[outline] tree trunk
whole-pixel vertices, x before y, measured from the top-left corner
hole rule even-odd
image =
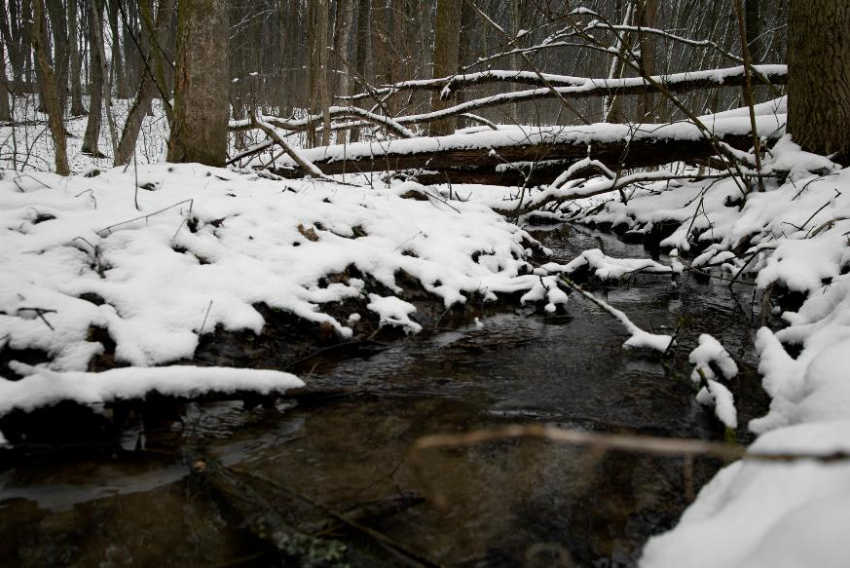
[[[4,10],[0,10],[0,34],[5,45],[11,65],[14,84],[10,91],[15,92],[22,92],[23,59],[21,53],[23,50],[21,34],[22,29],[28,27],[24,25],[18,26],[17,22],[18,14],[17,4],[14,1],[9,3],[9,11]],[[27,51],[29,51],[29,44],[27,44]]]
[[[137,93],[133,103],[129,111],[115,156],[114,166],[127,165],[133,156],[142,122],[150,107],[154,97],[159,91],[157,84],[158,79],[151,74],[155,69],[153,53],[157,48],[157,44],[162,44],[167,41],[167,35],[171,29],[170,22],[175,0],[160,0],[155,23],[152,28],[149,24],[153,24],[153,19],[149,12],[150,6],[144,2],[141,7],[144,23],[145,35],[142,41],[146,48],[147,57],[142,65],[142,73]],[[164,89],[164,84],[158,87]]]
[[[96,28],[98,24],[102,22],[103,0],[89,0],[89,11],[88,26],[90,50],[90,103],[89,116],[82,146],[82,152],[97,157],[104,157],[99,148],[99,140],[102,118],[102,110],[105,78],[103,74],[104,62],[103,45],[98,40],[102,35]]]
[[[325,117],[322,135],[322,145],[328,145],[330,134],[330,117],[329,110],[330,102],[328,84],[328,43],[329,9],[328,0],[315,0],[309,3],[308,22],[310,54],[309,63],[310,104],[309,108],[311,116],[321,114]],[[308,134],[308,141],[311,146],[316,146],[318,142],[315,129],[311,128]]]
[[[336,21],[334,37],[334,64],[331,68],[335,69],[332,93],[349,94],[350,90],[350,72],[342,62],[339,56],[344,57],[346,62],[353,62],[354,48],[351,39],[356,0],[338,0]],[[338,141],[345,141],[345,133],[338,136]]]
[[[758,64],[763,61],[764,55],[762,47],[764,43],[761,38],[762,30],[760,7],[761,0],[745,0],[745,19],[746,39],[752,64]]]
[[[455,0],[438,0],[436,13],[433,67],[433,77],[436,78],[456,74],[458,69],[462,15],[462,3]],[[456,130],[457,119],[452,117],[431,123],[429,129],[429,135],[434,136],[451,134]],[[449,105],[448,101],[443,101],[440,97],[440,90],[432,93],[431,104],[431,110],[433,111],[445,108]]]
[[[26,83],[27,89],[33,89],[33,75],[32,52],[30,48],[32,37],[32,26],[25,23],[21,23],[22,49],[24,55],[24,66]],[[28,21],[32,12],[32,0],[22,0],[22,22]]]
[[[656,54],[657,36],[639,31],[640,61],[640,71],[643,76],[656,76]],[[656,96],[654,92],[638,96],[638,122],[655,122],[658,118],[658,113],[656,109]],[[654,28],[658,9],[658,0],[641,0],[638,7],[637,20],[637,25],[642,28]]]
[[[47,59],[44,41],[46,35],[43,0],[33,0],[33,21],[31,33],[31,39],[36,56],[43,78],[43,89],[40,93],[48,114],[50,131],[54,141],[56,173],[63,176],[71,175],[67,158],[66,139],[56,81],[56,76],[53,69]]]
[[[109,23],[112,35],[111,68],[112,84],[117,87],[117,98],[127,98],[126,77],[124,63],[124,59],[122,55],[119,31],[120,27],[119,22],[119,13],[118,0],[109,0],[109,7],[108,11]],[[111,97],[111,92],[107,95]]]
[[[373,44],[374,70],[377,85],[390,84],[392,80],[392,69],[393,61],[390,41],[391,9],[386,0],[379,0],[373,4],[372,14],[373,30]],[[388,102],[393,106],[394,102],[392,99]]]
[[[622,78],[625,66],[623,60],[627,52],[630,48],[629,43],[629,32],[622,31],[618,34],[614,48],[618,54],[612,56],[611,66],[609,70],[608,77],[610,79]],[[603,108],[603,114],[605,122],[610,122],[617,123],[622,122],[623,118],[622,102],[621,98],[615,93],[604,99]],[[626,0],[623,10],[622,25],[627,26],[631,25],[634,19],[634,14],[635,4],[641,0]]]
[[[82,101],[81,62],[79,54],[79,40],[77,0],[69,0],[68,8],[69,14],[69,38],[70,60],[70,69],[69,73],[71,85],[71,107],[70,114],[73,116],[81,116],[87,113]]]
[[[211,166],[222,166],[226,163],[229,110],[229,87],[228,48],[229,20],[227,0],[180,0],[178,10],[177,45],[174,104],[168,155],[168,162],[197,162]]]
[[[334,37],[334,49],[335,53],[345,58],[346,61],[352,62],[350,46],[352,26],[354,15],[354,8],[355,0],[338,0],[337,5],[336,21]],[[349,92],[349,72],[338,56],[334,56],[334,63],[332,67],[334,70],[333,93],[346,94]]]
[[[831,0],[790,0],[788,61],[789,69],[788,98],[789,130],[795,142],[805,150],[824,155],[836,154],[836,158],[841,164],[850,165],[850,33],[850,3]]]
[[[9,92],[7,75],[3,45],[0,43],[0,121],[12,121],[13,119],[9,103]]]
[[[369,0],[357,0],[357,19],[356,54],[354,64],[357,72],[362,79],[368,77],[367,64],[369,59],[370,35],[370,6]],[[357,142],[360,137],[360,130],[356,128],[351,130],[349,137],[349,142]],[[359,85],[355,82],[351,82],[351,94],[359,90]]]
[[[53,68],[56,78],[56,89],[62,115],[67,107],[68,89],[69,54],[69,44],[67,22],[67,15],[62,0],[46,0],[53,36],[54,53]]]

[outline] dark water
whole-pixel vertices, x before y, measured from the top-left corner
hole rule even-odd
[[[616,322],[582,299],[573,296],[566,314],[551,318],[504,309],[482,313],[483,329],[473,325],[399,343],[366,357],[313,359],[304,364],[300,374],[311,387],[353,387],[353,394],[304,405],[281,401],[276,408],[243,409],[240,403],[192,404],[186,410],[186,420],[144,450],[106,454],[82,449],[33,457],[0,471],[0,566],[82,565],[100,566],[279,565],[280,561],[236,512],[249,497],[236,495],[232,506],[215,498],[187,472],[185,447],[197,448],[261,489],[260,495],[288,495],[269,507],[297,524],[318,510],[350,515],[370,504],[384,504],[380,514],[360,514],[361,523],[426,561],[453,566],[633,566],[646,539],[673,526],[688,502],[682,460],[617,453],[602,454],[534,439],[504,440],[457,448],[411,452],[411,445],[423,435],[466,432],[516,423],[539,423],[592,431],[722,439],[724,429],[693,400],[686,357],[700,333],[713,333],[743,366],[734,384],[741,425],[763,411],[765,402],[754,371],[752,289],[742,285],[734,296],[723,282],[701,283],[686,275],[675,290],[666,277],[639,275],[629,284],[596,291],[644,328],[669,333],[678,327],[679,346],[669,359],[620,348],[626,336]],[[647,256],[641,246],[626,245],[610,237],[564,229],[542,236],[563,260],[601,244],[611,256]],[[698,489],[722,463],[698,459],[693,477]],[[368,560],[352,555],[355,565],[403,565],[388,552],[376,552]],[[128,431],[123,444],[132,451],[139,433]],[[424,497],[398,507],[385,507],[412,495]],[[346,542],[348,532],[330,531],[323,535]]]

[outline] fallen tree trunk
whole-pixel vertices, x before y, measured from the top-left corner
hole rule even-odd
[[[413,171],[419,180],[428,183],[481,183],[499,185],[538,185],[551,182],[573,163],[589,155],[613,170],[650,167],[681,161],[693,163],[716,155],[716,143],[721,141],[738,150],[749,150],[753,140],[748,120],[733,118],[707,121],[707,127],[713,132],[714,140],[706,138],[695,125],[688,123],[633,125],[598,124],[587,127],[542,128],[528,131],[519,127],[434,138],[422,138],[324,147],[303,151],[304,156],[325,175],[390,171]],[[771,138],[781,134],[785,115],[764,115],[758,117],[757,129],[762,138]],[[289,158],[282,157],[270,167],[274,173],[287,178],[301,178],[310,174]]]

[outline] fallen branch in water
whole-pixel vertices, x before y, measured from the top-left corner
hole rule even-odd
[[[746,446],[733,445],[713,441],[618,434],[608,434],[558,428],[536,424],[507,426],[502,428],[478,430],[461,434],[446,434],[426,436],[418,439],[411,450],[417,452],[434,449],[462,447],[495,441],[522,438],[538,438],[604,452],[615,451],[675,457],[710,457],[732,460],[739,459],[772,463],[787,463],[805,460],[828,463],[850,460],[850,454],[843,452],[824,453],[750,452]]]

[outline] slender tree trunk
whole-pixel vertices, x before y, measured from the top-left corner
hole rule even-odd
[[[322,145],[329,145],[330,127],[328,76],[328,41],[329,11],[328,0],[315,0],[310,3],[309,10],[309,30],[310,60],[309,64],[310,102],[310,114],[323,114],[325,126],[322,132]],[[316,131],[312,128],[309,134],[309,143],[313,146],[317,145]]]
[[[0,10],[0,35],[6,47],[12,69],[13,82],[13,86],[9,91],[18,92],[23,92],[23,59],[21,54],[23,50],[21,34],[21,29],[29,26],[18,26],[17,21],[18,15],[17,2],[13,1],[9,3],[9,11],[4,10]],[[29,51],[29,45],[27,42],[27,51]]]
[[[337,0],[337,9],[335,30],[334,37],[334,49],[335,53],[340,55],[350,62],[352,62],[350,45],[352,26],[354,15],[355,0]],[[333,92],[335,93],[344,94],[349,92],[349,72],[338,56],[337,58],[335,55],[333,67],[334,71]]]
[[[357,0],[357,34],[355,39],[356,53],[354,64],[356,70],[362,79],[369,76],[367,69],[370,47],[370,5],[369,0]],[[350,131],[349,138],[349,142],[358,142],[360,135],[360,130],[355,128]],[[355,91],[361,88],[357,82],[351,81],[351,95]]]
[[[763,62],[764,54],[762,47],[764,43],[761,38],[762,32],[761,12],[760,8],[761,0],[745,0],[744,11],[745,9],[745,20],[746,38],[751,60],[754,65]]]
[[[334,70],[333,93],[346,94],[350,93],[350,85],[349,71],[342,61],[339,56],[344,57],[346,62],[352,62],[354,50],[351,39],[351,34],[355,11],[355,0],[338,0],[336,21],[334,37],[334,51],[336,55],[332,58],[335,63],[331,66]],[[345,132],[337,137],[338,141],[344,141]]]
[[[331,121],[329,109],[331,105],[329,86],[329,53],[328,46],[329,10],[329,5],[328,0],[315,0],[318,11],[318,51],[319,55],[318,82],[318,94],[322,112],[324,118],[323,122],[324,126],[322,133],[322,145],[326,146],[330,144],[331,125]]]
[[[845,165],[850,165],[850,36],[850,2],[831,0],[791,0],[788,17],[789,37],[788,59],[789,71],[788,96],[789,130],[795,142],[805,150],[824,155],[836,154],[836,159]]]
[[[119,17],[120,12],[118,4],[118,0],[109,0],[108,9],[108,14],[110,29],[112,34],[111,69],[112,84],[117,86],[117,98],[127,98],[126,77],[124,63],[124,59],[121,48]]]
[[[175,0],[161,0],[157,11],[155,24],[149,11],[151,7],[146,3],[142,4],[141,9],[145,32],[143,42],[147,55],[142,65],[142,73],[137,93],[129,111],[115,156],[114,165],[118,166],[128,164],[133,157],[140,129],[145,116],[150,108],[153,98],[159,91],[156,84],[159,80],[151,74],[155,70],[153,54],[158,43],[162,45],[166,40],[171,28],[170,23]],[[165,88],[161,83],[159,88]]]
[[[71,175],[67,158],[66,139],[56,82],[56,76],[53,69],[47,59],[44,41],[46,35],[43,0],[33,0],[33,20],[31,38],[33,46],[43,78],[44,89],[40,94],[47,110],[50,130],[54,141],[56,173],[63,176]]]
[[[0,121],[12,121],[13,119],[9,103],[9,92],[7,75],[3,45],[0,43]]]
[[[46,0],[47,9],[50,19],[53,36],[53,43],[55,56],[53,62],[53,67],[56,78],[56,87],[61,111],[63,115],[67,107],[68,91],[69,55],[69,45],[67,21],[67,15],[62,0]]]
[[[24,54],[24,66],[27,90],[33,89],[33,73],[32,50],[30,47],[32,40],[32,26],[22,23],[21,28],[22,42],[22,50]],[[32,0],[22,0],[22,22],[24,22],[29,19],[32,13]]]
[[[278,37],[280,55],[278,61],[278,73],[277,100],[278,112],[280,116],[286,116],[294,105],[292,100],[290,67],[292,67],[292,51],[294,47],[294,42],[287,24],[292,18],[297,18],[297,14],[292,14],[291,0],[281,0],[278,9],[278,26],[279,30]]]
[[[229,89],[228,46],[229,20],[227,0],[180,0],[178,11],[177,46],[177,61],[175,79],[175,99],[168,155],[168,162],[197,162],[211,166],[222,166],[226,163],[229,110]]]
[[[69,73],[71,86],[71,107],[70,114],[73,116],[81,116],[87,113],[82,101],[81,62],[79,54],[78,6],[77,0],[69,0],[68,5],[69,19],[69,38],[70,60],[70,69]]]
[[[435,25],[435,33],[433,65],[433,77],[437,78],[455,74],[458,70],[462,14],[462,3],[455,0],[438,0]],[[429,133],[432,137],[454,133],[457,123],[456,118],[452,117],[430,123]],[[445,108],[450,104],[440,99],[440,91],[434,91],[431,100],[431,110],[433,111]]]
[[[103,35],[95,28],[102,22],[103,0],[89,0],[89,7],[88,30],[90,49],[90,62],[89,66],[90,82],[90,106],[88,119],[81,152],[97,157],[105,157],[99,149],[99,141],[103,112],[103,99],[105,78],[103,74],[104,64],[103,44],[97,40]]]
[[[639,31],[638,38],[640,49],[640,71],[643,76],[655,76],[657,71],[656,60],[657,36]],[[659,0],[640,0],[638,7],[637,20],[638,26],[642,28],[655,28]],[[648,93],[638,96],[638,122],[654,122],[657,117],[655,93]]]
[[[624,65],[623,58],[627,50],[629,49],[628,32],[620,32],[615,45],[618,55],[612,55],[611,65],[608,75],[609,79],[621,78],[624,70]],[[603,112],[605,122],[621,122],[623,117],[621,98],[614,94],[604,99]],[[632,24],[634,18],[635,4],[640,0],[626,0],[622,24],[627,26]]]
[[[391,8],[386,0],[378,0],[372,7],[374,72],[377,85],[392,83],[392,67],[394,63],[392,56],[391,41]],[[391,97],[388,107],[393,114],[396,106],[395,97]]]

